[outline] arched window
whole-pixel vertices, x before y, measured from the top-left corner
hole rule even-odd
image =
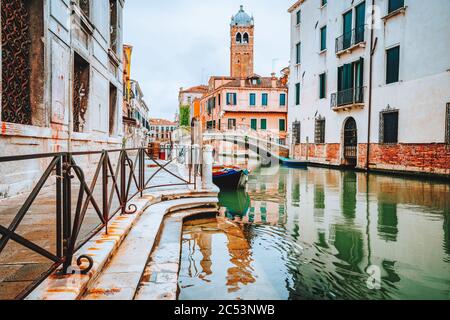
[[[236,43],[242,43],[242,37],[241,33],[237,33],[236,38]]]
[[[247,43],[249,43],[249,37],[248,33],[244,33],[243,39],[243,43],[249,44]]]

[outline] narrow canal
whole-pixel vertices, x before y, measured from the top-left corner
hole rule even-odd
[[[183,247],[179,286],[181,300],[224,299],[450,299],[450,184],[360,173],[311,168],[307,170],[260,168],[252,172],[246,191],[220,194],[222,215],[218,217],[204,218],[186,222],[183,234]]]

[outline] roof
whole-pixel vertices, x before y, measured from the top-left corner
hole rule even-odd
[[[206,93],[208,90],[208,86],[204,85],[199,85],[190,88],[181,90],[180,93]]]
[[[290,13],[297,9],[305,0],[299,0],[295,2],[288,10],[289,14]]]
[[[163,119],[150,119],[149,121],[150,125],[162,125],[177,126],[177,123],[175,122]]]
[[[244,11],[243,6],[242,4],[240,7],[240,9],[237,14],[232,17],[231,21],[231,25],[234,26],[252,26],[254,25],[254,21],[253,17],[251,17]]]
[[[251,81],[250,80],[251,78],[246,79],[244,88],[272,88],[272,77],[259,77],[257,83],[255,84]],[[234,80],[224,84],[218,88],[231,88],[242,87],[241,84],[241,79],[239,78],[234,79]],[[286,88],[286,86],[282,84],[280,80],[278,78],[277,81],[276,88]]]

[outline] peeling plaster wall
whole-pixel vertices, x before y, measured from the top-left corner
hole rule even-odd
[[[33,116],[33,125],[29,126],[3,122],[0,121],[0,156],[68,151],[68,140],[71,136],[72,151],[80,151],[114,149],[122,146],[122,127],[121,106],[117,105],[115,118],[117,122],[113,135],[109,136],[109,87],[110,83],[116,87],[118,97],[122,96],[122,50],[118,50],[117,55],[119,62],[117,67],[111,63],[109,32],[110,28],[109,13],[109,0],[91,0],[91,15],[86,26],[75,12],[70,0],[33,0],[33,7],[40,5],[42,9],[43,47],[33,52],[33,63],[42,63],[42,71],[38,79],[43,82],[32,87],[34,96],[38,97],[44,102],[36,105],[38,117]],[[72,112],[73,62],[75,52],[90,64],[90,91],[88,111],[86,117],[87,124],[83,133],[69,133],[69,126]],[[41,160],[29,161],[24,162],[0,163],[0,198],[29,190],[46,168],[48,161]],[[124,1],[118,0],[118,48],[122,48],[122,13]],[[118,105],[122,99],[117,99]]]

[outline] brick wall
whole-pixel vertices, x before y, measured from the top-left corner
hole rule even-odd
[[[450,145],[442,144],[401,144],[393,145],[371,144],[369,167],[375,169],[437,174],[442,175],[450,175]],[[310,144],[308,148],[309,160],[314,163],[336,165],[342,165],[341,156],[341,149],[339,144]],[[367,144],[358,144],[358,160],[357,167],[364,170],[366,166]],[[307,147],[305,143],[294,147],[295,158],[300,159],[306,159],[307,151]]]

